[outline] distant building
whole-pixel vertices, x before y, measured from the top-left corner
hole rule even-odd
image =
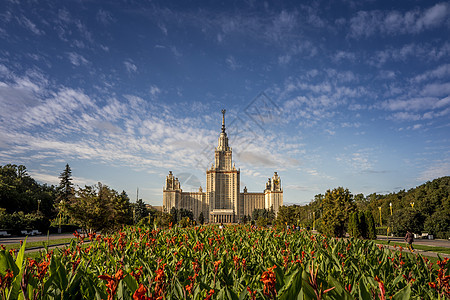
[[[273,209],[276,215],[278,213],[279,207],[283,205],[283,191],[281,187],[281,180],[277,172],[269,179],[263,192],[257,193],[248,192],[246,186],[241,194],[240,191],[240,169],[237,169],[232,161],[232,150],[228,143],[228,139],[225,128],[225,110],[222,110],[222,128],[218,142],[218,146],[215,150],[215,159],[210,169],[206,170],[206,192],[201,188],[196,192],[183,192],[179,180],[169,170],[169,174],[166,178],[163,193],[163,211],[168,212],[173,208],[191,210],[196,221],[202,211],[206,222],[217,223],[229,223],[238,222],[244,216],[251,216],[254,209]]]

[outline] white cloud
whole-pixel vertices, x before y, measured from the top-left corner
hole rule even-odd
[[[124,65],[128,73],[136,73],[137,71],[137,66],[135,64],[130,61],[132,60],[126,60],[125,62],[124,60]]]
[[[229,68],[233,70],[239,69],[241,67],[240,64],[237,63],[236,59],[232,56],[231,55],[227,57],[226,62]]]
[[[411,10],[403,13],[396,11],[381,11],[377,10],[373,11],[359,11],[355,16],[350,19],[350,36],[355,38],[362,37],[369,37],[377,33],[392,35],[411,33],[415,34],[431,28],[439,26],[444,23],[449,14],[449,5],[446,3],[439,3],[430,8],[423,11],[417,10]]]
[[[17,20],[21,26],[22,25],[25,28],[29,30],[33,33],[37,35],[43,35],[44,33],[45,32],[37,28],[37,26],[30,20],[26,17],[22,15],[23,16],[17,17]]]
[[[90,62],[86,59],[80,54],[74,52],[70,52],[67,54],[70,62],[75,66],[88,65],[89,63]]]

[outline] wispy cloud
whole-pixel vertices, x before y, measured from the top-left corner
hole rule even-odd
[[[67,53],[69,61],[75,66],[88,65],[89,63],[89,61],[82,55],[78,53],[72,52],[68,52],[70,53]]]
[[[38,28],[31,20],[26,17],[22,15],[22,16],[16,18],[19,24],[25,28],[29,30],[33,33],[37,35],[42,35],[46,33]]]
[[[124,65],[126,70],[129,74],[137,72],[137,66],[130,60],[126,60],[125,62],[124,60]]]
[[[377,10],[373,11],[359,11],[355,16],[350,19],[350,36],[355,38],[362,37],[369,37],[379,33],[388,35],[409,34],[415,34],[434,27],[442,25],[450,13],[449,5],[446,3],[439,3],[425,10],[411,10],[406,12],[390,11],[381,11]]]

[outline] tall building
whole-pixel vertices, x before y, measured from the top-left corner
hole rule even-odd
[[[178,209],[186,209],[192,211],[195,219],[197,220],[202,212],[206,222],[217,223],[232,223],[237,222],[245,216],[251,216],[254,209],[274,209],[275,215],[278,213],[279,207],[283,205],[283,191],[281,187],[281,180],[277,172],[269,179],[263,192],[257,193],[248,192],[246,187],[240,193],[240,169],[236,169],[232,159],[232,150],[228,143],[225,124],[225,110],[222,110],[222,126],[218,141],[218,145],[215,149],[215,153],[214,162],[206,172],[206,191],[204,192],[200,186],[198,192],[183,192],[179,180],[170,171],[166,179],[163,191],[163,211],[168,212],[174,207]]]

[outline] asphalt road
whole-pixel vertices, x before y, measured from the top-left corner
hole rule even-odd
[[[50,234],[47,238],[47,235],[28,236],[27,238],[27,242],[36,242],[47,241],[47,239],[51,240],[67,238],[74,238],[73,234],[71,233],[64,233],[62,234]],[[1,237],[0,240],[0,244],[6,245],[9,244],[13,244],[20,243],[20,241],[24,241],[26,237],[24,236],[16,236],[12,237]]]
[[[426,239],[414,239],[413,246],[416,245],[422,245],[438,247],[445,247],[450,248],[450,240],[436,239],[432,240]],[[403,237],[389,237],[389,241],[401,242],[405,243],[405,241]],[[387,236],[377,236],[378,241],[379,240],[387,240]]]

